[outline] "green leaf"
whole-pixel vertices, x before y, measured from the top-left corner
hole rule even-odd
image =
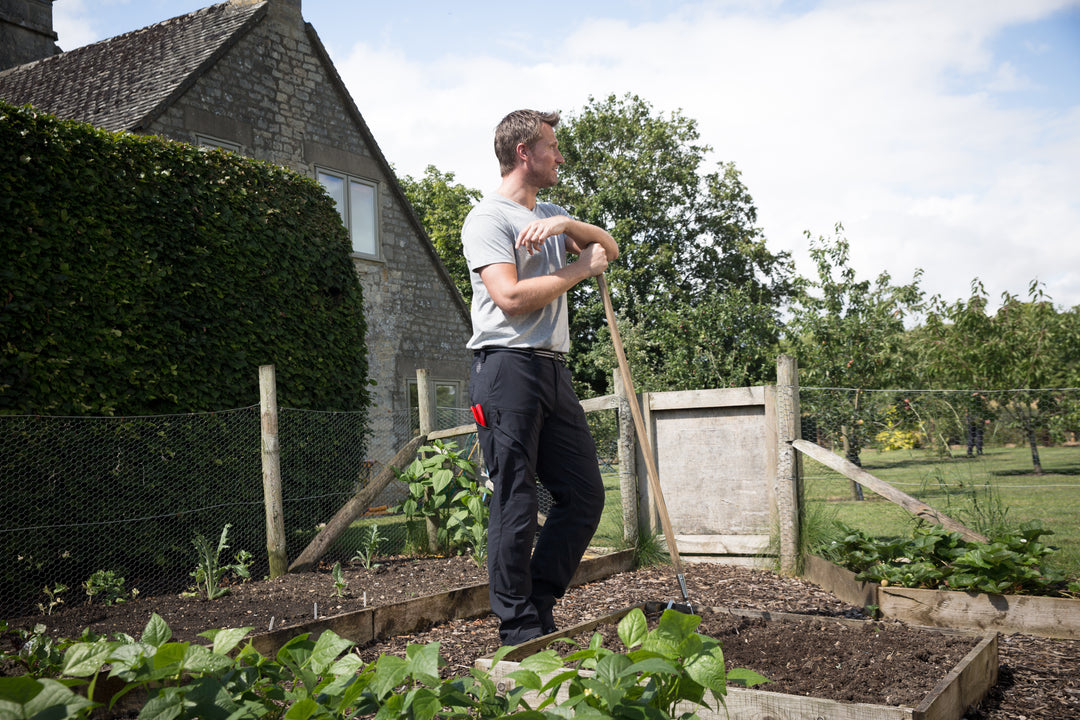
[[[752,670],[741,668],[734,668],[727,672],[727,683],[730,685],[737,685],[743,687],[752,687],[761,684],[771,682],[769,679]]]
[[[74,717],[93,707],[98,705],[77,694],[64,684],[54,679],[35,679],[28,676],[0,677],[0,718],[15,720],[46,720],[54,718]]]
[[[407,674],[407,664],[404,659],[388,655],[383,655],[378,658],[375,667],[375,674],[371,684],[372,689],[380,700],[387,698],[393,691],[405,678]]]
[[[73,677],[84,677],[96,674],[109,659],[115,647],[114,643],[99,641],[92,643],[79,643],[70,647],[64,655],[61,674]]]
[[[309,660],[309,666],[315,673],[322,674],[343,652],[352,647],[355,643],[345,639],[330,630],[325,630],[317,640]]]
[[[217,654],[225,655],[232,651],[254,628],[252,627],[244,627],[242,628],[232,628],[210,631],[201,635],[213,641],[213,652]]]
[[[142,633],[141,640],[143,642],[157,647],[167,642],[171,638],[172,632],[163,618],[156,613],[153,613]]]
[[[440,643],[433,642],[425,645],[411,644],[406,647],[407,674],[415,680],[431,687],[435,687],[440,683],[439,674],[439,655]]]
[[[617,626],[618,635],[620,639],[627,648],[633,648],[643,643],[648,634],[648,626],[646,618],[643,611],[639,608],[635,608],[622,618]]]
[[[544,674],[562,669],[564,662],[562,658],[556,651],[549,649],[534,654],[522,660],[519,666],[523,669],[530,670],[540,674]]]

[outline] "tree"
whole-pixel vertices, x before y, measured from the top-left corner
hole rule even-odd
[[[1056,380],[1063,379],[1060,349],[1071,335],[1037,281],[1030,284],[1027,303],[1008,293],[1003,293],[1000,308],[994,313],[988,313],[988,296],[980,280],[974,279],[969,300],[946,303],[937,295],[930,302],[920,344],[923,360],[937,383],[961,385],[989,396],[989,409],[1020,428],[1030,447],[1035,474],[1042,474],[1037,438],[1063,406],[1061,394],[1051,390]]]
[[[440,172],[434,165],[428,165],[422,178],[415,180],[408,175],[399,179],[405,193],[460,293],[467,304],[471,303],[472,292],[469,271],[463,253],[461,239],[461,228],[467,214],[482,195],[480,191],[454,182],[455,176],[453,172]]]
[[[761,381],[774,372],[772,361],[762,363],[761,354],[770,354],[779,339],[778,307],[791,291],[791,264],[787,253],[771,253],[756,223],[756,208],[733,163],[719,163],[711,173],[704,170],[709,147],[700,143],[696,122],[677,112],[662,115],[635,95],[590,102],[580,113],[565,117],[556,132],[566,163],[560,170],[560,183],[544,193],[543,199],[557,203],[577,218],[607,228],[620,245],[621,256],[607,273],[613,304],[629,334],[638,340],[639,359],[648,364],[644,388],[703,387],[699,382],[726,384]],[[589,394],[606,392],[613,363],[606,348],[605,315],[595,283],[581,283],[570,292],[572,351],[579,391]],[[698,375],[682,364],[691,355]]]
[[[810,255],[817,266],[817,281],[800,280],[798,299],[792,309],[788,340],[798,358],[805,385],[849,390],[852,394],[829,393],[815,408],[819,420],[838,428],[847,458],[857,465],[868,430],[869,407],[864,393],[867,388],[900,387],[908,367],[900,351],[906,316],[920,306],[922,294],[918,286],[921,271],[917,270],[911,284],[894,287],[888,272],[881,273],[874,282],[857,280],[854,269],[849,266],[849,242],[842,236],[843,226],[837,223],[834,238],[810,239]],[[853,483],[854,495],[861,500],[861,489]]]

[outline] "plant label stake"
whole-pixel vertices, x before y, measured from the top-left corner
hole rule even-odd
[[[649,485],[655,500],[666,542],[683,598],[686,602],[686,612],[692,613],[692,604],[688,595],[680,558],[660,484],[654,454],[645,431],[644,423],[624,350],[618,330],[615,316],[604,274],[599,274],[597,279],[604,306],[606,316],[619,366],[620,373],[630,407],[636,434],[645,460]],[[683,610],[670,602],[666,606],[679,610]]]

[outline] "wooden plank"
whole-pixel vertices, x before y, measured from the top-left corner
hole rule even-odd
[[[985,636],[935,687],[927,697],[914,709],[913,720],[951,720],[961,717],[967,709],[982,699],[997,682],[998,666],[997,634],[990,634]]]
[[[434,430],[427,436],[429,440],[443,439],[471,434],[476,432],[476,423],[471,423],[450,428],[438,430]]]
[[[400,448],[390,463],[382,468],[373,480],[366,484],[354,495],[344,505],[311,541],[289,568],[289,572],[303,572],[312,570],[323,555],[340,535],[349,527],[354,519],[366,511],[375,497],[395,478],[394,468],[404,468],[414,460],[417,449],[428,439],[423,434],[413,438]]]
[[[707,408],[753,406],[765,405],[764,386],[741,388],[726,388],[684,391],[668,391],[649,394],[649,408],[656,411],[683,409],[703,409]]]
[[[875,583],[856,580],[855,573],[815,555],[807,555],[804,559],[803,577],[830,592],[843,601],[863,609],[878,604],[877,591],[879,586]]]
[[[374,608],[372,623],[372,633],[377,640],[398,635],[411,633],[420,628],[448,620],[481,616],[487,614],[490,610],[487,584],[477,584],[430,596]]]
[[[615,394],[580,400],[580,403],[585,412],[593,412],[597,411],[617,409],[619,404],[617,396]]]
[[[570,581],[570,586],[573,587],[597,581],[630,570],[634,568],[634,550],[630,549],[596,557],[583,559]]]
[[[287,626],[276,630],[250,635],[250,641],[255,649],[263,655],[273,657],[282,646],[296,636],[307,633],[316,638],[326,630],[332,630],[340,636],[359,644],[370,642],[374,639],[373,626],[373,607],[362,610],[311,621],[300,625]]]
[[[732,535],[696,535],[676,534],[676,543],[683,554],[743,555],[760,555],[768,548],[769,536],[762,534]]]
[[[840,456],[809,441],[797,439],[791,443],[795,448],[834,470],[904,508],[918,517],[940,525],[950,531],[959,533],[967,540],[986,543],[988,538],[972,530],[955,520],[939,512],[915,498],[904,493]]]
[[[1055,638],[1080,639],[1080,600],[1020,595],[1001,595],[893,587],[889,586],[878,589],[878,604],[883,614],[907,622],[936,627],[952,627],[994,631],[1004,633],[1023,633]]]

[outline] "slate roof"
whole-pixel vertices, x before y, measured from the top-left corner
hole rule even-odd
[[[67,119],[83,121],[111,131],[144,129],[266,13],[266,1],[232,0],[165,21],[151,26],[0,72],[0,98],[17,105],[30,104],[39,110]]]

